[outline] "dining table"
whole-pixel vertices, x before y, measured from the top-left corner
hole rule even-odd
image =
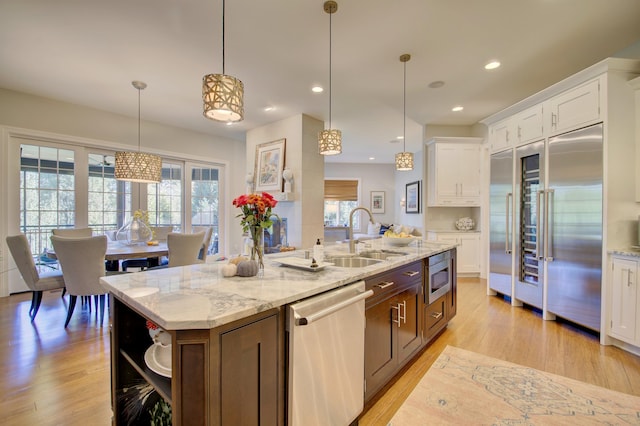
[[[107,248],[105,255],[106,265],[106,270],[111,271],[118,271],[120,260],[143,258],[149,259],[149,267],[158,266],[160,257],[168,255],[168,246],[165,240],[153,245],[143,244],[134,244],[130,245],[122,242],[112,241],[108,241]],[[48,249],[46,254],[50,258],[57,259],[55,252]]]

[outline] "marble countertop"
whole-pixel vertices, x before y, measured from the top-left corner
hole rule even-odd
[[[634,246],[620,249],[615,249],[607,250],[608,254],[617,255],[636,257],[640,258],[640,246],[638,246],[632,247]]]
[[[276,307],[282,306],[403,265],[455,247],[454,245],[418,240],[405,247],[385,246],[382,240],[372,240],[367,249],[382,249],[407,253],[363,268],[346,268],[327,266],[320,271],[315,272],[282,266],[276,261],[280,257],[305,257],[302,250],[265,256],[265,268],[263,277],[223,277],[221,270],[226,261],[108,276],[100,280],[108,291],[131,307],[167,330],[194,329],[211,329],[258,313]],[[348,244],[325,245],[325,256],[344,254],[348,251]]]

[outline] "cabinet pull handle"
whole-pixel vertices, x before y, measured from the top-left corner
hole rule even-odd
[[[505,227],[506,225],[505,234],[505,254],[512,254],[511,246],[511,242],[510,215],[510,210],[511,204],[510,200],[513,195],[512,193],[507,193],[506,198],[506,214]]]
[[[405,325],[406,323],[406,300],[403,300],[402,304],[397,305],[400,306],[402,306],[402,315],[399,315],[399,320],[401,319]]]
[[[397,323],[399,329],[401,326],[401,319],[402,317],[400,311],[400,305],[399,302],[396,306],[392,306],[392,310],[393,309],[398,311],[397,316],[397,320],[392,319],[392,322]]]
[[[506,142],[508,143],[510,139],[509,136],[509,132],[507,129],[505,132]]]
[[[556,114],[552,112],[551,117],[551,125],[552,127],[556,127],[557,125],[557,118]]]
[[[631,269],[628,269],[628,275],[627,286],[630,287],[633,285],[632,278],[632,273]]]
[[[411,277],[415,276],[421,273],[418,271],[407,271],[402,274],[409,277]]]
[[[442,316],[443,315],[442,312],[435,312],[431,314],[431,317],[435,319],[440,319]]]
[[[518,139],[521,139],[521,128],[519,125],[517,128],[517,135]]]
[[[386,288],[395,284],[395,282],[391,281],[384,281],[380,283],[375,285],[381,289],[382,289]]]
[[[462,196],[463,194],[463,183],[460,183],[460,194],[458,195]]]

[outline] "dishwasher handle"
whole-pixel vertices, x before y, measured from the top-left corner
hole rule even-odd
[[[345,307],[362,300],[366,299],[374,294],[373,290],[369,289],[352,297],[342,300],[328,307],[319,310],[311,314],[304,317],[296,318],[295,323],[296,326],[302,326],[310,324],[313,322],[325,317]]]

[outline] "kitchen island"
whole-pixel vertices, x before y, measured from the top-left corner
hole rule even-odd
[[[172,407],[173,424],[258,424],[285,424],[285,396],[286,357],[285,306],[357,281],[391,274],[407,265],[419,265],[418,277],[422,286],[424,279],[421,265],[429,265],[424,259],[450,250],[455,253],[454,246],[417,241],[406,247],[385,247],[380,239],[367,244],[374,250],[394,250],[402,254],[368,266],[353,268],[329,266],[315,272],[280,266],[278,258],[288,256],[304,257],[302,252],[266,256],[263,277],[223,277],[221,270],[226,262],[219,262],[106,277],[100,279],[111,294],[112,345],[112,398],[115,424],[124,424],[123,403],[118,397],[124,389],[141,382],[148,382]],[[157,374],[144,362],[152,342],[145,325],[148,319],[172,335],[172,357],[170,378]],[[345,254],[347,245],[338,245],[326,247],[326,255]],[[447,303],[455,302],[455,277],[453,289],[448,294]],[[424,331],[421,327],[419,340],[425,345]],[[444,327],[449,316],[444,315],[445,321],[439,323]],[[424,317],[420,313],[420,326]]]

